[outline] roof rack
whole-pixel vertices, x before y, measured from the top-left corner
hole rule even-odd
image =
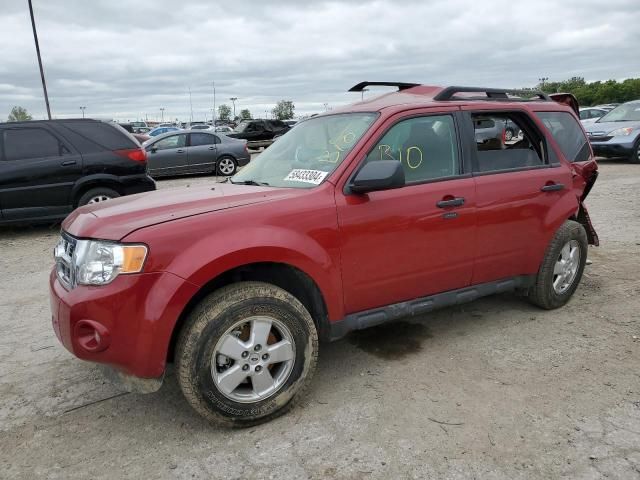
[[[538,91],[527,90],[472,87],[451,86],[445,88],[433,98],[437,101],[460,100],[494,100],[517,101],[529,101],[530,99],[521,98],[521,99],[510,97],[506,94],[534,95],[536,100],[540,100],[551,101],[550,97],[545,93]],[[456,93],[465,93],[463,92],[476,93],[484,93],[486,96],[472,97],[456,97]]]
[[[400,91],[421,85],[416,83],[396,82],[373,82],[365,81],[357,84],[352,87],[347,91],[352,92],[360,92],[364,90],[368,86],[390,86],[397,87],[399,91]]]

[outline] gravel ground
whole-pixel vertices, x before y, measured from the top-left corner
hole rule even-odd
[[[574,298],[565,308],[549,313],[510,295],[501,295],[433,313],[419,321],[371,329],[321,347],[319,366],[310,393],[292,413],[263,426],[242,430],[224,430],[207,425],[187,406],[171,373],[160,391],[151,395],[125,394],[103,380],[94,365],[77,360],[59,345],[51,328],[46,284],[58,227],[0,229],[0,322],[5,332],[0,341],[0,478],[277,478],[381,479],[396,478],[471,478],[494,479],[549,478],[640,478],[640,180],[640,166],[602,160],[600,178],[587,203],[603,245],[590,251],[592,261]],[[207,177],[160,181],[160,189],[214,181]]]

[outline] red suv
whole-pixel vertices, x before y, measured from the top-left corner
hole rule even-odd
[[[394,83],[399,90],[303,121],[226,183],[148,193],[77,209],[64,221],[50,280],[53,327],[62,344],[79,358],[102,364],[132,391],[152,391],[160,387],[168,362],[175,361],[177,379],[189,403],[208,420],[229,425],[249,425],[268,420],[290,409],[309,384],[316,365],[319,340],[334,340],[354,331],[498,292],[515,291],[546,310],[563,306],[575,292],[584,270],[589,244],[599,244],[583,202],[597,177],[597,166],[578,118],[576,100],[568,94],[552,99],[541,93],[523,99],[503,90]],[[515,123],[521,134],[507,141],[504,128]],[[365,82],[352,88],[356,91],[381,82]]]

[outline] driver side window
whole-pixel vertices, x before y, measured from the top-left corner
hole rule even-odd
[[[459,168],[457,138],[454,120],[451,115],[438,115],[412,118],[399,122],[390,129],[376,145],[366,158],[366,162],[381,160],[396,160],[400,162],[404,170],[406,182],[422,182],[456,175],[460,172]]]
[[[175,135],[164,138],[160,140],[153,145],[157,150],[165,150],[170,149],[181,148],[185,146],[186,142],[186,135],[182,134],[183,135]]]

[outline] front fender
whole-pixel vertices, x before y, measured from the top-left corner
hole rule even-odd
[[[145,235],[153,256],[146,261],[145,272],[168,271],[200,287],[224,273],[235,268],[256,263],[281,263],[297,268],[309,276],[319,288],[326,304],[330,321],[344,317],[339,259],[339,250],[337,230],[326,229],[310,234],[303,233],[280,226],[261,225],[245,228],[225,229],[197,239],[187,238],[180,246],[174,242],[167,242],[152,235]],[[135,234],[130,240],[135,241]]]

